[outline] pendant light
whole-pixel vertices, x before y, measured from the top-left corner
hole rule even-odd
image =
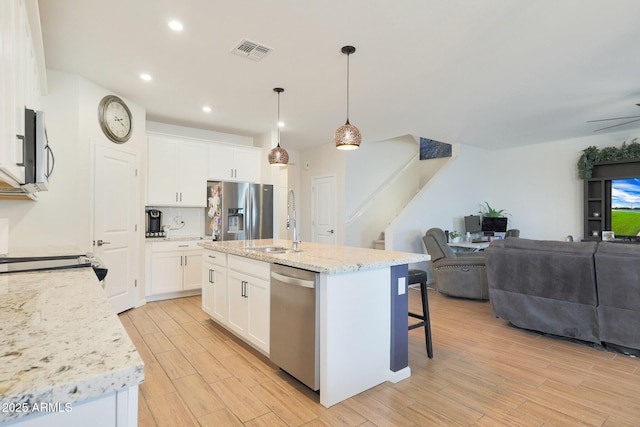
[[[280,146],[280,93],[285,90],[282,88],[275,88],[273,89],[277,94],[278,99],[277,106],[277,126],[278,130],[277,139],[277,146],[275,147],[269,152],[268,157],[269,164],[273,166],[283,166],[287,165],[289,158],[287,151]]]
[[[344,46],[341,50],[343,54],[347,54],[347,117],[345,125],[338,128],[335,133],[334,140],[336,148],[342,150],[353,150],[359,148],[361,141],[361,134],[357,127],[350,124],[349,119],[349,56],[355,52],[355,47],[351,46]]]

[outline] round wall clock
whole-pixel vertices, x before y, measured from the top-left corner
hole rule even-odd
[[[107,137],[112,141],[119,144],[127,142],[131,135],[133,127],[132,115],[129,109],[122,99],[113,95],[107,95],[101,101],[98,110],[98,117],[101,128]]]

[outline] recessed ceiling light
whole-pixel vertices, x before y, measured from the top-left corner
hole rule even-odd
[[[278,127],[284,127],[285,125],[285,123],[281,121],[280,121],[277,123]]]
[[[203,106],[202,109],[205,113],[210,113],[212,110],[212,108],[208,106]]]
[[[168,25],[171,29],[177,32],[184,30],[182,29],[184,28],[182,23],[178,21],[174,20],[171,20]]]
[[[140,73],[140,78],[145,81],[148,81],[152,80],[152,76],[146,73],[142,73],[141,75]]]

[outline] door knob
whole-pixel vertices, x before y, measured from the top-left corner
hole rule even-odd
[[[334,230],[332,229],[327,231],[329,232],[327,233],[333,234],[334,232]]]
[[[101,240],[97,240],[97,246],[102,246],[106,244],[110,244],[110,242],[108,242]]]

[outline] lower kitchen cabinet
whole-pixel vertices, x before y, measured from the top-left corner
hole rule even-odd
[[[227,276],[227,254],[211,251],[205,251],[202,264],[202,307],[204,311],[221,324],[226,325],[228,318],[228,301],[227,297],[228,293]]]
[[[150,285],[147,290],[147,301],[180,296],[187,291],[193,291],[187,294],[191,295],[202,288],[202,256],[203,250],[197,246],[197,242],[185,241],[176,241],[172,242],[165,241],[151,243],[151,250],[148,275]]]
[[[232,255],[228,255],[226,259],[226,268],[223,273],[222,259],[225,255],[206,249],[203,266],[203,310],[211,315],[212,319],[222,324],[235,334],[265,354],[269,355],[270,323],[270,263]],[[210,254],[217,258],[209,259]]]

